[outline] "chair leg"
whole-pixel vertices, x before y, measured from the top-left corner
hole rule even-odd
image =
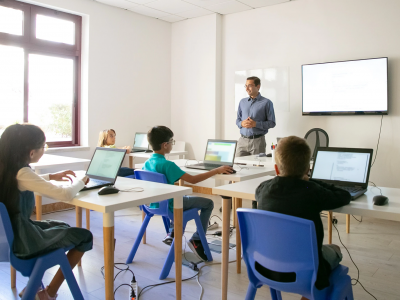
[[[257,293],[257,288],[255,288],[250,282],[249,284],[246,295],[245,300],[253,300],[255,299],[256,291]]]
[[[270,288],[271,298],[273,300],[282,300],[281,292],[277,290]]]
[[[40,287],[42,283],[42,279],[44,275],[45,270],[41,268],[41,264],[38,259],[33,269],[24,293],[22,300],[34,300],[39,287]]]
[[[128,257],[126,261],[126,264],[132,263],[134,257],[137,251],[143,236],[145,232],[149,222],[151,218],[150,216],[146,215],[145,219],[143,222],[141,227],[134,244]]]
[[[208,261],[213,261],[213,258],[210,250],[208,245],[204,230],[203,230],[200,218],[196,212],[196,216],[194,218],[196,224],[197,230],[198,233],[200,238],[207,257]]]
[[[159,277],[159,280],[163,280],[164,279],[168,276],[171,269],[173,262],[174,264],[175,248],[175,238],[173,242],[174,243],[172,243],[167,257],[163,267],[161,273]],[[179,245],[180,247],[182,246],[180,245]]]
[[[162,217],[165,229],[167,234],[169,233],[170,223],[169,219],[166,217],[164,216]]]
[[[58,263],[60,263],[60,267],[64,276],[65,279],[68,285],[74,300],[84,300],[84,298],[79,287],[70,265],[66,256]]]

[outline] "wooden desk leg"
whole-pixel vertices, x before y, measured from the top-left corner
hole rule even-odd
[[[237,198],[232,198],[232,217],[233,227],[236,227],[236,218],[237,220],[236,216],[237,202]]]
[[[221,282],[221,300],[227,300],[228,280],[228,274],[229,252],[229,241],[230,229],[229,231],[230,225],[230,216],[231,200],[229,197],[228,199],[222,198],[222,240],[221,275],[222,273]]]
[[[86,209],[86,229],[89,230],[90,230],[90,209]]]
[[[16,288],[16,272],[15,268],[13,268],[10,264],[10,268],[11,282],[11,288]]]
[[[174,198],[174,235],[175,257],[175,265],[176,295],[176,300],[182,300],[182,246],[183,224],[183,197]]]
[[[350,215],[348,214],[346,214],[346,233],[350,233]]]
[[[133,158],[133,156],[129,156],[129,168],[133,169],[134,168],[133,163],[134,156]]]
[[[329,211],[328,214],[328,244],[332,244],[332,211]]]
[[[82,208],[77,206],[75,207],[76,213],[76,227],[77,227],[81,228],[82,226]],[[81,261],[79,261],[78,264],[78,266],[81,266]]]
[[[179,178],[178,184],[179,186],[183,186],[184,184],[184,180],[180,179]]]
[[[109,213],[103,213],[103,232],[104,254],[104,263],[105,285],[105,300],[114,300],[114,212]]]
[[[236,261],[237,269],[237,273],[240,274],[241,272],[241,240],[239,227],[237,215],[237,213],[235,210],[236,222],[235,226],[236,230],[236,257],[237,263]],[[236,209],[242,207],[242,199],[240,198],[236,198],[237,206],[236,204]]]
[[[36,195],[35,197],[36,213],[36,220],[38,221],[42,220],[42,196]]]
[[[146,244],[146,230],[143,235],[142,242],[144,244]],[[146,214],[143,210],[142,212],[142,223],[143,223],[146,216]]]

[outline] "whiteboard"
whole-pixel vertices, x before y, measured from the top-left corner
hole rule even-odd
[[[237,111],[239,103],[241,99],[249,97],[244,87],[247,77],[256,76],[261,79],[261,85],[260,92],[263,97],[270,99],[273,103],[275,111],[289,112],[289,67],[269,67],[271,68],[239,71],[235,71],[235,110]]]

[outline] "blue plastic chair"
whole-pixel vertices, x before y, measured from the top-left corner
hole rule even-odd
[[[25,291],[22,300],[34,300],[36,294],[41,284],[43,289],[42,279],[45,271],[53,266],[60,265],[61,269],[68,284],[74,299],[79,300],[84,299],[73,273],[67,258],[65,252],[73,248],[71,247],[64,249],[58,249],[43,255],[38,256],[34,258],[25,260],[20,259],[15,256],[12,250],[14,236],[9,216],[6,208],[4,204],[0,202],[0,262],[10,262],[13,267],[25,277],[30,277]]]
[[[248,209],[238,209],[237,211],[243,249],[243,258],[247,267],[248,276],[250,281],[245,300],[255,299],[257,288],[267,284],[270,288],[272,300],[282,299],[280,291],[299,294],[311,300],[315,299],[328,300],[353,300],[351,278],[347,275],[348,271],[347,267],[340,265],[332,271],[329,280],[331,286],[319,291],[315,286],[319,261],[315,227],[312,221],[287,215],[260,210]],[[265,277],[261,273],[267,276],[282,279],[278,281]]]
[[[150,220],[154,215],[158,215],[162,216],[166,232],[169,233],[170,221],[173,221],[173,212],[170,211],[168,207],[168,199],[163,201],[157,202],[159,204],[159,208],[151,208],[145,205],[139,206],[146,214],[146,215],[130,253],[126,261],[127,264],[132,263],[139,246]],[[207,241],[204,231],[201,224],[200,218],[198,213],[198,209],[194,208],[183,212],[183,231],[184,233],[187,222],[194,219],[197,227],[197,231],[199,235],[205,251],[208,261],[212,261],[213,260]],[[143,180],[148,181],[168,184],[165,175],[159,173],[141,170],[135,170],[135,176],[137,180]],[[174,262],[174,253],[175,239],[172,244],[159,278],[161,280],[167,278],[168,275]]]

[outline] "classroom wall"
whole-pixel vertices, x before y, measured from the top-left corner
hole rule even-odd
[[[389,57],[389,104],[390,114],[383,117],[383,124],[378,156],[369,178],[378,185],[392,187],[400,187],[400,138],[397,133],[400,123],[400,108],[399,103],[400,87],[398,83],[400,78],[400,41],[399,36],[400,20],[399,16],[400,0],[297,0],[281,4],[235,14],[225,15],[222,20],[222,62],[223,66],[222,105],[222,136],[227,139],[239,139],[239,131],[235,124],[236,114],[234,103],[234,72],[239,70],[286,66],[290,68],[290,112],[276,111],[277,126],[267,136],[267,145],[276,141],[276,137],[282,137],[290,135],[304,136],[310,128],[319,127],[327,131],[330,138],[330,146],[373,148],[375,153],[379,132],[380,116],[327,116],[313,117],[301,115],[302,94],[301,81],[301,64],[380,57]]]
[[[186,150],[190,152],[187,157],[191,159],[203,159],[207,139],[220,138],[221,78],[221,15],[213,14],[172,24],[171,35],[171,127],[175,135],[175,140],[187,141]]]

